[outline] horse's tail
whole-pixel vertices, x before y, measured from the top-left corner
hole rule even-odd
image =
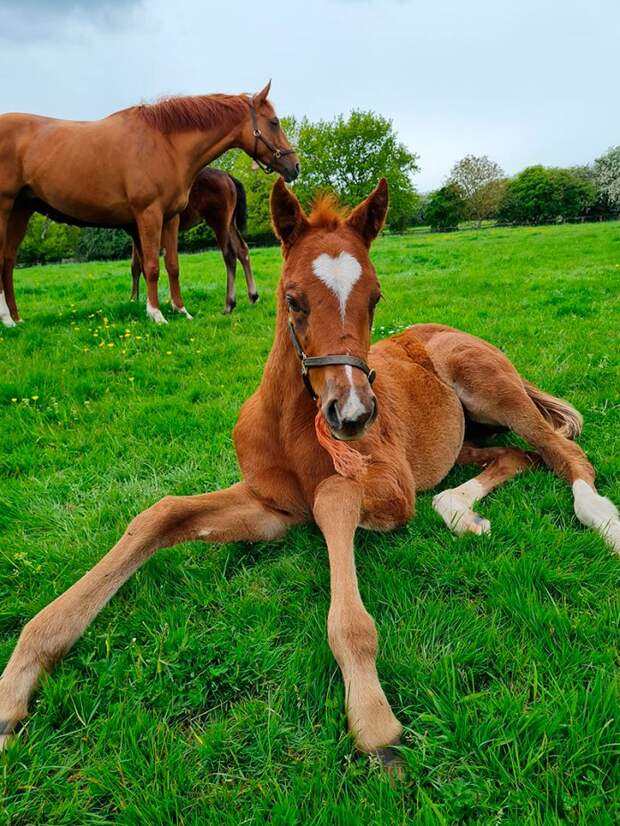
[[[237,228],[242,232],[246,229],[247,223],[247,201],[245,189],[242,183],[238,179],[231,175],[230,175],[237,192],[237,200],[234,214],[234,218]]]
[[[583,417],[574,407],[564,400],[555,397],[541,390],[524,379],[522,379],[526,392],[543,416],[553,427],[559,433],[570,439],[574,439],[581,434],[583,426]]]

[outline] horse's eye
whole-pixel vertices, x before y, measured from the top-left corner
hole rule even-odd
[[[270,122],[273,127],[276,128],[279,126],[279,120],[276,118],[270,120]]]

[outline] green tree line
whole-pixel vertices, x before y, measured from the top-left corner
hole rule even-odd
[[[429,225],[434,230],[454,229],[463,220],[478,222],[490,219],[505,223],[536,223],[573,219],[579,215],[594,218],[611,216],[620,212],[620,146],[611,149],[589,166],[567,169],[531,166],[509,179],[498,165],[485,156],[468,155],[455,164],[445,185],[423,197],[416,191],[412,177],[418,170],[418,156],[401,142],[391,121],[371,111],[354,111],[347,117],[340,115],[331,120],[284,119],[285,129],[300,158],[302,174],[292,187],[305,208],[309,208],[314,197],[322,191],[335,191],[345,205],[355,205],[365,196],[383,175],[387,178],[390,188],[390,208],[387,221],[388,229],[398,232],[415,225]],[[41,216],[34,215],[19,253],[20,264],[43,263],[68,259],[86,260],[124,258],[130,255],[132,241],[120,230],[78,228],[56,224]],[[252,161],[241,151],[233,149],[213,164],[236,176],[246,188],[248,218],[245,236],[248,241],[259,244],[274,243],[269,211],[269,194],[275,177],[252,168]],[[211,228],[203,223],[180,235],[179,246],[182,251],[196,251],[216,244]]]

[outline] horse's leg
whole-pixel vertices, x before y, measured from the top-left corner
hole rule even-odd
[[[16,304],[13,281],[13,274],[17,252],[24,238],[32,212],[32,210],[19,206],[14,206],[9,218],[6,237],[2,273],[5,300],[12,320],[17,323],[22,321]]]
[[[457,459],[457,464],[469,464],[485,467],[482,473],[456,488],[443,490],[433,498],[433,507],[451,530],[459,536],[468,532],[478,534],[490,532],[490,522],[481,517],[471,509],[473,504],[485,496],[491,491],[518,473],[540,463],[540,458],[537,454],[510,447],[498,447],[480,448],[464,445]]]
[[[13,206],[13,199],[5,196],[0,196],[0,321],[7,327],[13,327],[16,323],[9,308],[5,291],[4,276],[4,264],[8,234],[8,229],[11,211]]]
[[[545,400],[545,394],[540,394],[538,403],[544,410],[546,402],[557,424],[556,430],[531,398],[520,376],[505,356],[497,351],[482,349],[476,344],[471,345],[463,339],[462,345],[442,366],[450,372],[444,376],[451,381],[463,404],[476,421],[506,426],[537,450],[546,464],[572,487],[575,514],[582,523],[597,530],[616,552],[620,552],[620,516],[616,507],[610,500],[598,494],[594,484],[595,472],[581,447],[563,434],[562,417],[572,420],[578,415],[569,405],[552,397]],[[431,350],[433,361],[436,354]]]
[[[248,296],[251,303],[255,303],[259,300],[259,296],[254,278],[250,261],[249,250],[247,245],[233,220],[230,226],[230,236],[232,245],[237,259],[240,261],[243,268],[247,287]]]
[[[167,322],[160,310],[158,295],[159,257],[161,245],[163,218],[160,210],[155,207],[151,207],[136,215],[136,223],[140,241],[140,248],[144,273],[147,284],[147,296],[146,311],[148,316],[157,324],[163,324]]]
[[[48,670],[69,651],[91,622],[123,584],[156,550],[183,542],[200,539],[212,543],[269,540],[283,535],[292,521],[263,505],[251,492],[245,482],[224,490],[196,496],[167,497],[143,512],[132,521],[119,541],[93,568],[65,592],[36,615],[23,629],[15,649],[0,680],[0,749],[17,722],[26,716],[28,701],[42,673]]]
[[[165,224],[162,231],[162,245],[164,249],[164,260],[168,275],[169,280],[170,296],[173,310],[183,315],[190,320],[193,318],[185,307],[181,293],[179,279],[178,241],[179,221],[179,216],[177,215]]]
[[[132,290],[130,300],[135,301],[139,300],[139,292],[140,280],[143,268],[142,262],[136,241],[134,241],[132,248],[131,270],[132,280]]]
[[[387,763],[395,759],[395,753],[388,747],[398,742],[401,726],[391,709],[379,681],[376,668],[377,634],[373,621],[363,605],[358,587],[354,558],[354,534],[360,522],[363,492],[359,483],[333,475],[319,485],[313,506],[314,517],[326,540],[330,567],[331,599],[328,620],[328,632],[329,644],[341,670],[345,687],[348,722],[354,735],[357,748],[364,752],[377,754]]]

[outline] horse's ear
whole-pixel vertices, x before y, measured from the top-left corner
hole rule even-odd
[[[389,203],[388,185],[385,178],[381,178],[378,184],[371,194],[354,209],[347,220],[347,224],[362,237],[367,247],[369,247],[381,230],[385,221]]]
[[[271,83],[271,78],[266,85],[261,91],[257,92],[254,96],[254,102],[257,107],[260,107],[267,99],[270,91]]]
[[[278,177],[271,191],[270,202],[272,221],[275,232],[282,244],[283,253],[285,256],[292,245],[309,226],[307,218],[296,197],[286,186],[282,178]]]

